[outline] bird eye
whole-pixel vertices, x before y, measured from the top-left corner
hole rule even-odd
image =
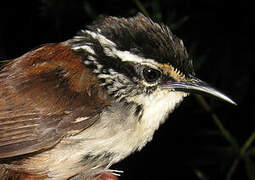
[[[142,71],[142,74],[145,80],[149,83],[153,83],[157,81],[161,76],[161,72],[158,70],[152,68],[146,67],[144,67]]]

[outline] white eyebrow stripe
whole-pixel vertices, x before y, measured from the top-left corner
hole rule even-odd
[[[143,57],[139,56],[128,51],[122,51],[117,49],[116,47],[117,45],[113,42],[101,34],[97,32],[93,32],[88,30],[82,32],[89,34],[95,39],[97,39],[102,46],[104,50],[105,55],[112,57],[117,57],[123,62],[130,62],[142,64],[150,66],[153,66],[154,68],[158,68],[160,67],[160,63],[158,63],[155,61],[151,59],[147,59]]]
[[[117,56],[118,57],[124,62],[135,62],[140,64],[149,65],[153,65],[157,67],[159,67],[160,64],[151,59],[147,59],[143,57],[133,54],[127,51],[123,51],[117,50],[115,48],[114,52]]]
[[[104,36],[99,33],[94,32],[87,30],[85,31],[83,32],[85,32],[93,37],[93,38],[98,40],[102,46],[116,47],[116,44],[108,39]]]
[[[71,48],[74,50],[82,49],[86,51],[91,54],[96,55],[96,54],[93,48],[88,45],[81,45],[83,46],[78,46]]]

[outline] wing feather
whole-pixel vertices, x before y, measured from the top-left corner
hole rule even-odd
[[[12,157],[47,149],[52,147],[60,141],[62,137],[83,131],[95,122],[104,108],[109,104],[109,99],[105,96],[99,96],[102,90],[92,72],[83,65],[81,56],[72,51],[67,44],[62,43],[58,44],[51,44],[45,45],[22,56],[12,61],[3,68],[0,72],[0,158]],[[86,117],[84,121],[76,121],[77,118]]]

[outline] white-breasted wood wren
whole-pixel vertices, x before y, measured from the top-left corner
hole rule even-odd
[[[162,24],[155,23],[150,19],[141,14],[131,18],[106,17],[95,22],[78,33],[72,38],[64,42],[44,45],[10,61],[0,71],[0,180],[67,180],[90,179],[103,174],[113,174],[118,171],[108,169],[111,165],[118,162],[133,152],[142,149],[147,142],[151,140],[154,132],[181,101],[190,93],[201,93],[211,95],[229,102],[235,104],[232,100],[222,93],[195,77],[193,66],[182,41],[174,35],[168,27]]]

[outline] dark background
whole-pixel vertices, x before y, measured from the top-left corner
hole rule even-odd
[[[100,15],[122,16],[126,17],[133,16],[144,8],[153,20],[163,22],[171,27],[174,33],[183,40],[194,62],[198,77],[211,84],[226,93],[238,103],[237,107],[209,98],[205,98],[212,110],[211,114],[206,112],[194,96],[188,97],[182,104],[169,118],[154,135],[154,139],[141,152],[132,154],[133,155],[111,168],[124,170],[120,180],[135,179],[201,179],[205,180],[210,179],[229,179],[253,179],[255,175],[255,168],[253,160],[255,151],[252,139],[245,152],[240,153],[242,147],[254,131],[253,121],[255,120],[254,109],[254,85],[254,39],[252,26],[254,26],[254,5],[247,1],[197,0],[180,0],[158,1],[154,0],[138,1],[131,1],[109,0],[105,1],[93,0],[88,1],[84,0],[50,0],[16,1],[10,0],[0,2],[0,61],[17,57],[37,46],[46,43],[63,41],[70,38],[78,31],[90,23]],[[212,112],[216,113],[226,130],[232,134],[234,140],[238,142],[237,147],[230,143],[224,136],[217,126],[211,116]]]

